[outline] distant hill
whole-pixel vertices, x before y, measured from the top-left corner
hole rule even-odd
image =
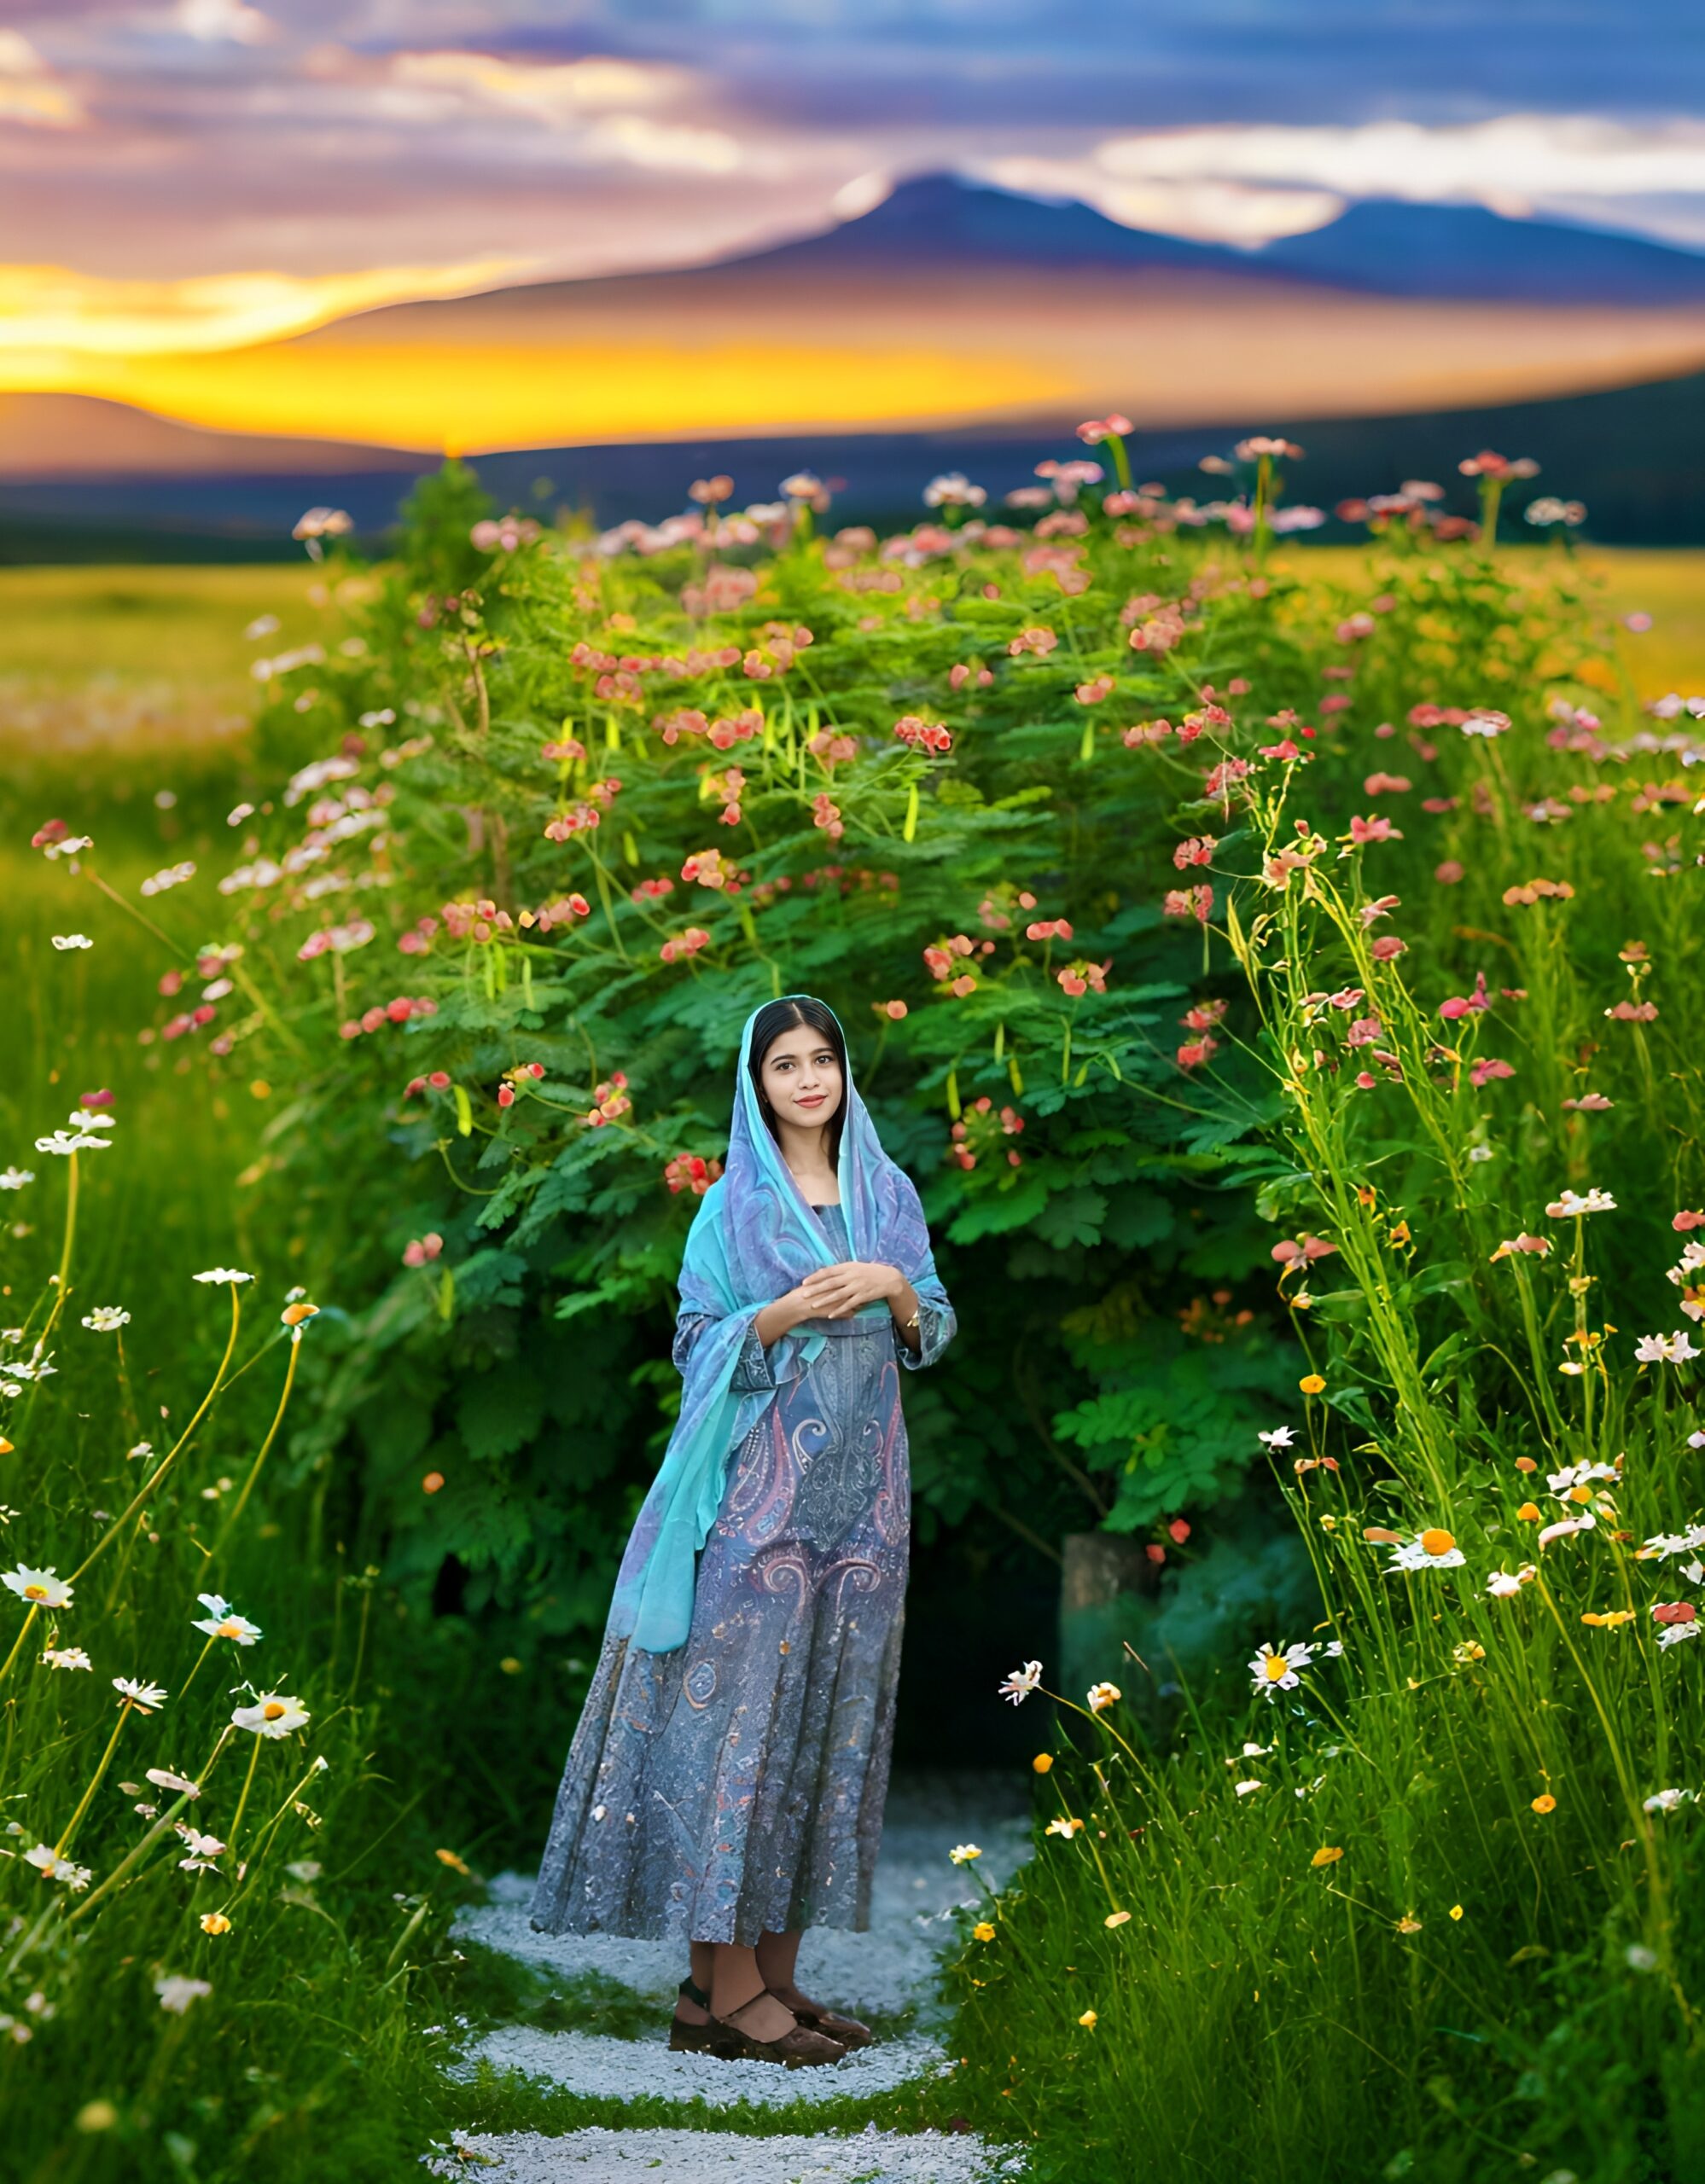
[[[208,432],[113,401],[68,393],[0,393],[0,477],[89,475],[108,478],[138,473],[177,476],[288,474],[409,468],[409,460],[394,450],[340,441]]]
[[[1705,546],[1705,373],[1548,401],[1332,420],[1248,413],[1215,426],[1135,434],[1130,450],[1137,473],[1199,496],[1214,490],[1196,466],[1248,429],[1277,430],[1300,440],[1308,455],[1292,469],[1290,495],[1330,509],[1340,498],[1393,488],[1404,477],[1433,477],[1446,488],[1451,505],[1472,513],[1474,494],[1455,469],[1461,456],[1487,445],[1539,462],[1539,479],[1510,497],[1511,531],[1521,535],[1520,508],[1537,492],[1583,499],[1589,507],[1588,536],[1609,543]],[[961,468],[989,490],[992,501],[1033,479],[1036,462],[1079,450],[1068,433],[1019,427],[946,432],[788,434],[531,450],[476,458],[480,476],[501,506],[588,510],[604,525],[634,516],[653,520],[684,506],[690,479],[722,470],[733,475],[740,501],[773,497],[782,477],[806,467],[837,483],[835,521],[902,526],[922,516],[922,488],[937,472]],[[290,525],[310,502],[347,508],[365,538],[378,543],[427,458],[413,458],[403,474],[369,468],[284,475],[86,478],[0,482],[0,560],[230,559],[288,555]]]
[[[1257,253],[1257,263],[1290,274],[1385,294],[1598,304],[1627,308],[1691,305],[1705,302],[1705,255],[1614,232],[1540,221],[1508,219],[1482,207],[1367,200],[1351,206],[1337,218],[1318,230],[1272,241]]]

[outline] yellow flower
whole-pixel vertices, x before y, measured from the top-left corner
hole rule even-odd
[[[1452,1650],[1452,1659],[1460,1664],[1469,1664],[1486,1658],[1485,1648],[1476,1641],[1469,1641],[1458,1644]]]
[[[504,1674],[513,1676],[521,1672],[524,1665],[522,1662],[518,1657],[509,1656],[501,1659],[498,1664],[501,1671]]]
[[[1091,2008],[1083,2013],[1077,2020],[1079,2025],[1088,2029],[1092,2029],[1097,2022],[1097,2013]]]
[[[223,1913],[211,1912],[202,1915],[200,1923],[202,1931],[211,1936],[223,1935],[231,1931],[231,1922]]]
[[[1299,1383],[1300,1391],[1307,1395],[1317,1395],[1324,1391],[1326,1385],[1325,1379],[1318,1374],[1311,1373],[1301,1379]]]
[[[1097,1713],[1119,1701],[1122,1695],[1120,1687],[1109,1682],[1101,1682],[1091,1687],[1087,1694],[1087,1703],[1091,1711]]]
[[[1530,1500],[1522,1504],[1516,1513],[1517,1519],[1532,1522],[1539,1521],[1542,1513],[1538,1506]]]
[[[1045,1830],[1045,1833],[1050,1835],[1056,1834],[1068,1839],[1083,1828],[1085,1824],[1080,1819],[1062,1816],[1050,1822]]]
[[[463,1858],[452,1850],[439,1847],[434,1853],[439,1862],[446,1867],[464,1876],[469,1875],[470,1868]]]
[[[1054,1763],[1052,1755],[1045,1753],[1037,1754],[1032,1763],[1033,1769],[1038,1775],[1045,1775],[1050,1771]]]
[[[1464,1907],[1458,1902],[1452,1907],[1449,1914],[1452,1920],[1460,1921],[1464,1914]]]
[[[1132,1915],[1127,1910],[1116,1910],[1107,1916],[1103,1922],[1105,1926],[1110,1929],[1116,1928],[1129,1921]]]
[[[989,1943],[996,1937],[996,1929],[992,1924],[984,1921],[977,1924],[973,1930],[973,1938],[981,1943]]]
[[[1557,1800],[1551,1793],[1543,1793],[1531,1800],[1531,1809],[1541,1815],[1548,1814],[1556,1809]]]
[[[1585,1612],[1580,1618],[1583,1624],[1592,1627],[1613,1629],[1634,1620],[1634,1611],[1626,1609],[1600,1612]]]
[[[1422,1931],[1422,1922],[1408,1914],[1397,1923],[1395,1931],[1400,1934],[1408,1935]]]
[[[1341,1860],[1344,1854],[1343,1850],[1338,1846],[1323,1846],[1312,1856],[1311,1867],[1318,1868],[1334,1863]]]

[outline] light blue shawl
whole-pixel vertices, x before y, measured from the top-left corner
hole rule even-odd
[[[837,1263],[837,1254],[788,1166],[761,1111],[749,1066],[754,1013],[742,1029],[725,1173],[704,1194],[689,1235],[680,1281],[681,1311],[708,1317],[684,1368],[683,1402],[663,1461],[636,1523],[618,1577],[608,1630],[646,1652],[666,1653],[685,1644],[691,1626],[697,1558],[721,1506],[730,1458],[774,1403],[776,1387],[742,1393],[732,1382],[757,1313],[816,1269]],[[849,1061],[838,1161],[840,1198],[855,1259],[898,1266],[921,1298],[946,1308],[946,1297],[935,1271],[917,1188],[886,1153],[852,1080]],[[818,1356],[826,1339],[806,1325],[770,1346],[769,1361],[778,1383],[794,1377]],[[889,1318],[885,1304],[870,1316]]]

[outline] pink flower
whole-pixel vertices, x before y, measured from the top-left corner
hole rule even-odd
[[[1198,1040],[1180,1044],[1177,1048],[1176,1060],[1179,1067],[1187,1070],[1204,1066],[1217,1050],[1219,1043],[1210,1036],[1204,1035]]]
[[[1376,815],[1365,819],[1357,816],[1352,816],[1347,840],[1356,845],[1403,838],[1400,831],[1394,828],[1388,818]]]
[[[1364,783],[1364,793],[1370,797],[1384,794],[1405,793],[1410,791],[1413,784],[1409,778],[1381,772],[1376,772],[1367,776]]]
[[[1217,845],[1217,838],[1204,836],[1190,837],[1176,845],[1173,853],[1175,868],[1183,870],[1193,866],[1210,863]]]
[[[711,936],[707,931],[696,927],[690,927],[681,935],[669,939],[663,943],[659,951],[660,960],[666,964],[689,957],[709,944]]]
[[[436,1232],[430,1232],[424,1238],[410,1240],[402,1255],[403,1263],[410,1268],[418,1268],[437,1259],[443,1249],[443,1237]]]
[[[1513,1066],[1505,1060],[1494,1057],[1487,1057],[1475,1062],[1469,1071],[1470,1083],[1478,1089],[1492,1080],[1511,1077],[1515,1073]]]
[[[1385,935],[1376,939],[1371,944],[1370,953],[1375,961],[1388,962],[1394,960],[1406,950],[1407,944],[1396,935]]]
[[[1672,1217],[1672,1227],[1674,1231],[1684,1233],[1705,1226],[1705,1212],[1690,1210],[1681,1210]]]
[[[1459,883],[1465,875],[1464,865],[1454,860],[1444,860],[1434,869],[1434,877],[1438,883],[1444,886],[1453,886]]]
[[[1105,976],[1111,965],[1111,958],[1098,965],[1082,958],[1056,974],[1058,984],[1068,995],[1076,998],[1091,990],[1099,994],[1106,992]]]
[[[663,1172],[666,1183],[672,1194],[678,1194],[684,1189],[697,1196],[702,1196],[723,1172],[720,1160],[683,1154],[673,1157],[666,1163]]]
[[[894,999],[883,1002],[872,1003],[873,1008],[880,1015],[896,1021],[904,1019],[909,1013],[908,1005],[904,1000]]]
[[[1384,1036],[1384,1026],[1376,1013],[1351,1022],[1347,1032],[1347,1042],[1352,1048],[1374,1044]]]
[[[1103,674],[1076,686],[1074,694],[1078,701],[1087,706],[1098,703],[1112,694],[1117,686],[1112,675]]]
[[[1028,652],[1043,658],[1056,648],[1059,641],[1052,629],[1039,625],[1024,629],[1009,642],[1007,648],[1010,656],[1017,657]]]
[[[1210,886],[1201,885],[1191,888],[1168,891],[1163,899],[1163,915],[1168,917],[1193,918],[1205,926],[1212,913],[1215,892]]]
[[[1400,898],[1394,895],[1382,896],[1359,907],[1358,915],[1365,930],[1370,929],[1376,921],[1400,904]]]
[[[1476,974],[1475,990],[1470,996],[1449,998],[1440,1004],[1439,1014],[1446,1021],[1454,1021],[1473,1014],[1484,1012],[1491,1008],[1491,1001],[1483,972]]]
[[[1033,940],[1045,940],[1055,938],[1068,940],[1073,938],[1073,927],[1068,920],[1060,919],[1052,921],[1039,921],[1032,923],[1026,927],[1026,938]]]
[[[896,736],[913,747],[944,754],[951,749],[952,738],[949,730],[942,724],[928,723],[915,716],[907,715],[895,723],[893,731]]]
[[[1283,1265],[1306,1263],[1337,1252],[1339,1247],[1324,1239],[1305,1233],[1295,1240],[1286,1239],[1271,1247],[1271,1257]]]

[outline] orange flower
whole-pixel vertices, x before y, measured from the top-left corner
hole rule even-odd
[[[1539,1815],[1546,1815],[1556,1809],[1557,1800],[1551,1793],[1543,1793],[1531,1800],[1531,1810]]]
[[[1520,1506],[1516,1513],[1518,1519],[1531,1522],[1539,1522],[1542,1513],[1538,1506],[1529,1500]]]
[[[1301,1379],[1299,1383],[1300,1391],[1306,1395],[1317,1395],[1324,1391],[1327,1384],[1324,1377],[1318,1374],[1311,1373]]]
[[[1317,1868],[1335,1863],[1342,1858],[1344,1852],[1340,1846],[1323,1846],[1313,1854],[1311,1860],[1311,1867]]]
[[[1045,1775],[1050,1771],[1054,1763],[1052,1755],[1046,1753],[1039,1753],[1032,1762],[1033,1770],[1039,1775]]]

